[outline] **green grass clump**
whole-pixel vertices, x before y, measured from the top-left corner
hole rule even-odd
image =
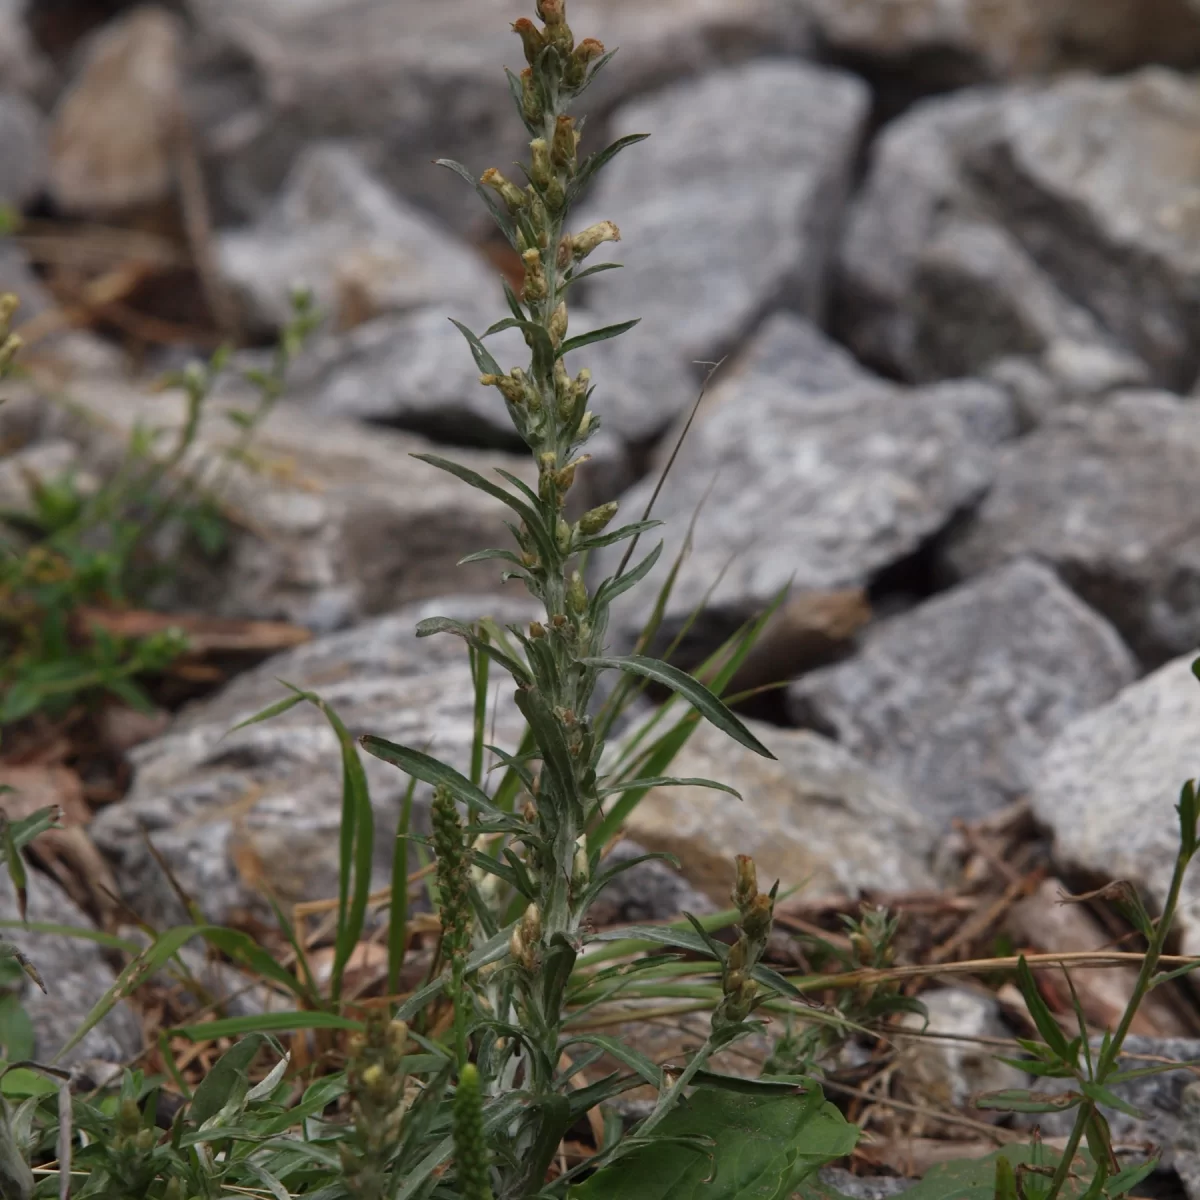
[[[220,350],[207,365],[198,363],[167,379],[164,386],[184,392],[186,417],[173,432],[135,426],[117,466],[96,489],[85,489],[72,471],[52,479],[29,479],[30,505],[0,512],[0,729],[37,715],[58,720],[80,702],[107,696],[144,710],[151,704],[139,681],[164,670],[187,648],[183,634],[172,630],[137,638],[116,636],[88,617],[89,611],[140,608],[171,570],[156,551],[156,542],[163,537],[215,556],[225,543],[226,527],[213,488],[201,488],[185,467],[202,426],[207,403],[227,363],[228,353]],[[308,300],[301,297],[269,370],[246,376],[259,395],[253,409],[226,413],[237,429],[235,440],[226,452],[230,460],[244,457],[250,440],[280,394],[287,365],[316,319]],[[11,373],[21,340],[6,329],[17,304],[9,297],[0,308],[0,372]]]

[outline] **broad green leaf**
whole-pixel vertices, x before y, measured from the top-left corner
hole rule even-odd
[[[751,1095],[705,1087],[699,1088],[659,1124],[655,1135],[567,1193],[574,1200],[786,1200],[801,1183],[825,1164],[852,1152],[858,1132],[833,1105],[825,1102],[814,1084],[810,1095]]]
[[[644,677],[668,687],[686,700],[716,727],[727,734],[740,744],[768,759],[776,758],[712,692],[692,676],[677,668],[656,659],[640,656],[583,658],[581,662],[589,666],[613,668]]]

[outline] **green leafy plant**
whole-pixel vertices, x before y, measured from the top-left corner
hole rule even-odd
[[[525,268],[521,293],[505,288],[510,315],[479,335],[460,325],[486,386],[495,388],[538,467],[537,488],[502,470],[500,484],[436,455],[417,456],[509,507],[516,549],[487,549],[469,558],[498,560],[544,606],[545,618],[501,631],[434,617],[419,624],[417,636],[452,634],[467,642],[478,674],[486,660],[509,674],[530,735],[515,755],[488,747],[508,771],[494,794],[483,789],[477,762],[470,778],[416,749],[367,736],[364,748],[435,788],[433,816],[444,973],[403,1005],[399,1015],[412,1021],[448,993],[453,1007],[453,1120],[457,1136],[425,1168],[377,1196],[416,1194],[457,1146],[452,1175],[462,1196],[562,1195],[581,1173],[591,1174],[587,1194],[629,1194],[620,1162],[641,1147],[680,1142],[682,1136],[661,1131],[684,1098],[728,1082],[705,1069],[713,1054],[762,1026],[752,1015],[763,994],[788,985],[760,963],[772,922],[774,893],[760,893],[750,860],[739,860],[735,894],[740,929],[732,948],[717,942],[700,924],[676,943],[720,964],[710,1035],[673,1079],[631,1047],[571,1027],[573,990],[580,984],[577,966],[590,940],[586,912],[605,885],[630,863],[605,869],[602,857],[614,795],[683,781],[614,776],[605,770],[604,739],[594,708],[597,680],[607,670],[666,687],[742,745],[769,757],[769,752],[707,686],[663,660],[605,653],[611,603],[650,572],[662,544],[626,570],[638,538],[657,524],[647,517],[612,529],[618,505],[605,503],[572,522],[565,515],[567,498],[600,421],[588,405],[594,388],[587,370],[572,376],[565,361],[574,349],[622,334],[634,320],[569,337],[568,295],[573,283],[611,265],[585,266],[595,248],[620,236],[609,220],[572,234],[566,224],[571,204],[606,162],[643,137],[626,137],[587,159],[578,157],[579,129],[568,108],[610,57],[593,38],[576,43],[560,0],[539,0],[540,28],[528,19],[515,22],[529,66],[509,84],[531,139],[524,188],[491,169],[474,185]],[[659,1093],[652,1110],[626,1137],[621,1130],[590,1160],[566,1171],[550,1171],[570,1130],[600,1104],[647,1083]],[[732,1148],[729,1128],[715,1118],[690,1129],[682,1139],[699,1162],[719,1165]],[[588,592],[581,561],[590,550],[624,541],[631,547],[618,573]],[[486,338],[505,329],[519,329],[532,355],[528,367],[504,370],[486,347]],[[576,1086],[576,1075],[607,1054],[625,1066],[592,1086]],[[799,1114],[819,1091],[814,1084],[802,1098],[794,1085],[778,1102]],[[693,1123],[702,1111],[693,1095],[689,1110]],[[444,164],[474,183],[465,167]]]
[[[165,532],[185,535],[209,555],[220,551],[225,531],[212,487],[203,488],[184,465],[200,431],[207,401],[227,364],[228,353],[222,349],[206,364],[195,363],[165,382],[186,396],[186,417],[174,432],[135,426],[118,467],[94,490],[86,490],[72,471],[52,479],[29,478],[29,507],[0,512],[0,727],[41,712],[59,716],[81,697],[105,692],[141,709],[149,705],[138,679],[164,670],[186,647],[182,634],[169,631],[138,638],[117,637],[86,617],[89,610],[142,605],[167,568],[156,551],[156,539]],[[271,368],[245,375],[259,396],[252,409],[227,411],[238,432],[225,454],[225,462],[245,459],[250,439],[279,396],[288,364],[317,320],[307,297],[298,295],[292,321],[283,334]],[[15,304],[9,300],[0,315],[5,324],[0,370],[10,369],[20,342],[6,332]]]

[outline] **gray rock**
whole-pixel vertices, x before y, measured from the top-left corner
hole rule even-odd
[[[431,162],[444,156],[464,162],[474,173],[517,159],[527,138],[510,97],[502,66],[517,70],[524,66],[519,42],[507,29],[514,19],[533,15],[526,0],[472,0],[468,3],[399,5],[390,0],[188,0],[188,8],[208,46],[197,63],[190,99],[227,202],[247,216],[261,210],[301,148],[317,138],[346,137],[357,141],[388,184],[461,230],[478,223],[483,209],[469,187]],[[743,61],[760,52],[787,53],[808,45],[809,20],[803,7],[781,0],[668,0],[649,6],[638,0],[574,0],[569,17],[577,38],[594,37],[621,51],[585,95],[581,108],[595,125],[622,100],[723,63]]]
[[[1162,164],[1183,162],[1200,129],[1200,99],[1190,83],[1156,68],[1118,79],[1069,78],[1046,86],[974,91],[924,103],[886,129],[875,149],[868,179],[849,221],[841,262],[841,306],[845,336],[865,359],[916,380],[978,370],[1011,353],[1044,358],[1051,373],[1080,348],[1144,361],[1153,382],[1178,389],[1191,385],[1200,359],[1192,341],[1200,260],[1191,241],[1195,202],[1190,183]]]
[[[987,0],[811,0],[819,36],[833,54],[850,59],[869,73],[902,77],[910,90],[940,90],[973,82],[1035,74],[1066,66],[1085,66],[1100,70],[1123,70],[1151,61],[1191,65],[1200,57],[1200,16],[1183,0],[1166,0],[1149,6],[1136,0],[1110,0],[1103,4],[1080,4],[1070,0],[1009,0],[998,6]]]
[[[488,280],[485,295],[495,294],[496,304],[458,302],[376,319],[343,334],[320,339],[298,364],[288,397],[319,415],[364,419],[396,426],[462,445],[522,446],[496,390],[482,387],[467,342],[451,322],[453,316],[479,335],[507,314],[497,281]],[[695,386],[681,361],[652,347],[634,332],[572,352],[568,365],[573,374],[586,367],[592,371],[597,390],[593,405],[604,434],[625,443],[640,443],[658,434],[694,399]],[[487,346],[502,368],[529,365],[529,352],[520,333],[509,329],[487,339]],[[605,322],[576,306],[571,313],[571,333],[589,330]],[[616,440],[606,451],[601,441],[588,446],[595,459],[620,459]],[[608,481],[619,485],[619,472]]]
[[[41,95],[53,81],[53,71],[48,61],[38,50],[25,23],[27,0],[0,0],[0,92],[17,92],[27,95]]]
[[[885,882],[899,889],[928,887],[932,880],[927,865],[937,833],[902,786],[891,777],[873,771],[843,748],[816,734],[750,722],[750,728],[777,758],[772,762],[742,747],[705,722],[701,722],[670,768],[677,777],[712,779],[736,788],[743,798],[740,802],[722,791],[694,786],[667,787],[651,790],[629,817],[624,827],[630,838],[649,849],[675,854],[687,881],[722,907],[728,904],[736,853],[754,857],[762,887],[779,878],[782,888],[801,883],[814,891],[855,891]]]
[[[1148,369],[1138,360],[1102,344],[1060,341],[1053,344],[1041,360],[1012,355],[993,360],[981,374],[985,380],[1004,388],[1013,398],[1024,430],[1035,428],[1046,420],[1058,409],[1074,402],[1096,401],[1116,391],[1144,386],[1149,378]]]
[[[683,876],[663,860],[651,859],[626,869],[608,885],[589,909],[588,917],[598,927],[613,925],[677,919],[684,911],[698,916],[715,911],[716,907],[709,896],[693,888]],[[645,848],[630,840],[617,843],[603,860],[602,869],[607,869],[647,854]]]
[[[169,732],[134,751],[134,776],[128,796],[99,814],[90,828],[94,841],[112,860],[128,901],[139,913],[179,916],[180,906],[147,849],[138,828],[143,828],[190,895],[210,918],[221,923],[240,911],[267,912],[263,889],[269,886],[283,903],[336,895],[341,784],[338,744],[321,713],[305,704],[271,720],[231,734],[231,728],[286,695],[279,679],[319,694],[339,715],[354,737],[369,733],[421,749],[466,771],[473,729],[473,690],[463,643],[450,636],[416,640],[413,627],[426,616],[447,615],[468,621],[490,614],[502,622],[531,620],[535,610],[532,600],[464,597],[438,599],[309,643],[236,678],[224,691],[182,713]],[[378,886],[389,882],[393,832],[408,779],[400,770],[363,753],[377,825],[375,842]],[[508,689],[499,688],[495,725],[497,743],[514,745],[523,728]],[[414,798],[419,821],[427,808],[430,789],[419,784]]]
[[[648,580],[622,598],[616,617],[625,636],[640,628],[694,518],[691,553],[681,568],[667,613],[667,628],[674,630],[703,601],[712,636],[718,641],[791,582],[796,589],[818,591],[859,587],[915,551],[984,493],[992,477],[995,443],[1016,430],[1011,401],[996,389],[972,381],[906,390],[867,376],[801,321],[782,316],[768,324],[742,365],[736,364],[706,400],[654,508],[663,521],[664,553]],[[654,472],[621,499],[625,514],[641,514],[655,484]],[[615,570],[624,547],[598,554],[595,575]]]
[[[1112,628],[1074,596],[1047,567],[1020,560],[876,627],[855,659],[807,675],[788,690],[792,718],[830,735],[862,760],[907,784],[919,809],[943,826],[950,817],[977,819],[1024,794],[1038,757],[1050,740],[1073,719],[1106,702],[1137,675],[1135,661]]]
[[[44,994],[27,979],[21,983],[21,1001],[33,1024],[36,1058],[46,1063],[57,1054],[82,1024],[93,1007],[112,986],[117,974],[96,942],[63,935],[38,933],[17,928],[5,933],[5,938],[15,943],[39,970],[48,990]],[[114,1064],[127,1061],[143,1048],[140,1023],[123,1001],[101,1020],[61,1062],[66,1067],[91,1058]],[[28,919],[32,922],[95,929],[88,918],[51,879],[32,871],[28,883]],[[0,872],[0,912],[5,920],[14,921],[19,917],[15,893],[7,869]]]
[[[0,207],[19,209],[36,196],[45,181],[46,163],[46,123],[35,106],[22,95],[0,92],[0,146],[4,147],[0,160]]]
[[[817,1182],[821,1187],[832,1189],[833,1193],[848,1200],[883,1200],[898,1195],[912,1187],[918,1181],[886,1176],[858,1176],[843,1168],[825,1167],[817,1172]],[[818,1200],[826,1193],[816,1189],[813,1193]]]
[[[613,218],[622,230],[622,246],[607,257],[624,263],[625,269],[601,281],[594,303],[605,316],[641,316],[646,337],[677,350],[688,361],[714,362],[734,347],[764,312],[781,305],[819,320],[824,312],[831,252],[839,213],[848,199],[852,170],[870,101],[865,86],[851,76],[802,63],[770,60],[716,73],[698,81],[681,83],[619,110],[612,119],[613,134],[650,133],[653,140],[625,151],[604,173],[580,225]]]
[[[247,403],[247,397],[233,388],[214,396],[199,439],[184,467],[213,482],[235,528],[221,563],[180,558],[175,578],[157,599],[165,606],[204,610],[213,615],[290,620],[326,631],[421,598],[457,591],[491,591],[497,587],[500,573],[493,562],[457,567],[458,559],[485,547],[510,545],[505,506],[433,466],[413,460],[411,453],[439,450],[421,438],[318,418],[282,401],[254,437],[257,467],[232,464],[219,453],[233,438],[220,410]],[[149,393],[125,386],[81,382],[70,393],[79,408],[62,425],[61,434],[81,442],[89,462],[99,471],[114,466],[135,422],[171,430],[184,416],[181,396]],[[528,481],[534,477],[530,458],[456,450],[448,456],[488,476],[500,466]]]
[[[1053,833],[1055,861],[1100,879],[1128,879],[1151,898],[1151,908],[1160,908],[1165,898],[1178,848],[1179,826],[1175,808],[1182,784],[1197,775],[1196,739],[1200,730],[1200,685],[1190,671],[1193,654],[1171,662],[1125,690],[1107,704],[1069,724],[1052,742],[1033,772],[1030,799],[1036,818]],[[1185,954],[1200,951],[1200,885],[1194,872],[1185,878],[1178,917]]]
[[[942,987],[920,993],[920,1001],[927,1009],[928,1023],[918,1014],[905,1014],[901,1020],[905,1027],[941,1036],[936,1040],[904,1039],[900,1069],[907,1085],[941,1111],[960,1111],[971,1106],[973,1097],[981,1093],[1029,1086],[1029,1077],[1021,1070],[998,1061],[978,1039],[1012,1036],[1000,1016],[999,1005],[993,997],[957,987]]]
[[[430,217],[394,195],[366,169],[358,155],[345,146],[326,143],[307,148],[295,164],[276,203],[256,226],[220,235],[216,247],[218,268],[240,305],[245,320],[256,329],[278,329],[289,319],[291,290],[299,283],[309,287],[319,308],[343,329],[382,313],[409,310],[450,301],[471,301],[493,293],[497,304],[503,303],[499,282],[480,257]]]
[[[969,576],[1019,556],[1032,556],[1054,566],[1065,581],[1093,607],[1109,618],[1140,657],[1151,665],[1195,646],[1200,636],[1200,525],[1195,512],[1194,483],[1200,463],[1200,411],[1190,402],[1160,392],[1121,393],[1092,406],[1074,405],[1061,409],[1033,434],[1001,452],[994,486],[976,513],[953,534],[946,548],[947,561],[960,575]]]

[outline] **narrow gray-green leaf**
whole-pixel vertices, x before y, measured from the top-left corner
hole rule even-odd
[[[680,669],[656,659],[635,655],[616,657],[593,657],[580,660],[583,664],[603,668],[613,668],[647,678],[669,688],[686,700],[716,727],[747,748],[768,759],[776,758],[709,689],[693,677]]]
[[[558,353],[563,356],[582,347],[616,337],[631,329],[640,322],[640,318],[630,320],[594,330],[569,339],[562,344]]]

